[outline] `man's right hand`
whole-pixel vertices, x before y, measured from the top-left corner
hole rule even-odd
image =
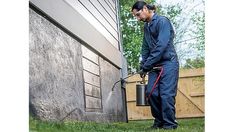
[[[142,69],[137,73],[139,73],[141,78],[144,78],[146,76],[147,72],[146,72]]]

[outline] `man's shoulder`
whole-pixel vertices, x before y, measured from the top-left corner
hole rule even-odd
[[[166,21],[170,21],[168,17],[160,15],[158,15],[158,20]]]
[[[160,21],[170,21],[166,16],[155,14],[153,18],[154,23],[158,23]]]

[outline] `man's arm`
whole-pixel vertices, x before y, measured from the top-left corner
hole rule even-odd
[[[159,19],[158,25],[159,29],[158,28],[159,32],[157,40],[155,47],[151,50],[151,52],[149,56],[142,67],[143,69],[148,70],[149,70],[153,68],[155,63],[159,62],[162,57],[164,52],[168,45],[170,38],[171,33],[170,32],[171,28],[169,20],[167,18],[163,17],[160,21]]]
[[[149,55],[149,47],[147,41],[146,42],[145,38],[144,36],[142,45],[141,50],[141,55],[142,59],[140,63],[141,63],[140,66],[141,64],[141,68],[147,60],[147,59]]]

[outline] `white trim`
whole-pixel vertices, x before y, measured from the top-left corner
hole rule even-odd
[[[109,42],[103,34],[103,32],[101,33],[88,21],[77,11],[73,8],[64,0],[30,0],[31,3],[44,12],[58,23],[64,27],[86,43],[110,61],[116,66],[119,68],[122,68],[121,52],[112,45],[110,41]]]

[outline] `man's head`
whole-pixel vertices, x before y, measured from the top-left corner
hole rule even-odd
[[[155,10],[155,6],[153,5],[148,5],[146,2],[142,1],[137,1],[132,7],[132,11],[133,15],[137,18],[138,21],[148,22],[150,21],[152,16],[152,12],[156,11]]]

